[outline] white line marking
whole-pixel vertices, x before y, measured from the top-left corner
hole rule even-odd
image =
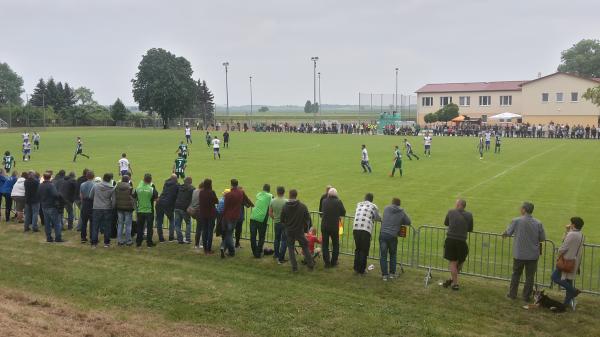
[[[489,178],[484,180],[473,186],[459,193],[457,196],[463,195],[477,188],[482,185],[487,183],[497,178],[502,176],[508,172],[523,165],[532,160],[536,158],[544,155],[561,147],[566,144],[562,144],[552,148],[548,150],[533,156],[521,162],[509,167],[503,171]]]

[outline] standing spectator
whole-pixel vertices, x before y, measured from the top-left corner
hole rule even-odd
[[[298,270],[294,244],[297,241],[300,245],[303,252],[304,258],[307,265],[310,270],[314,269],[314,259],[310,253],[307,240],[305,236],[304,231],[310,222],[310,215],[306,206],[297,199],[297,191],[293,189],[289,191],[289,198],[282,210],[281,215],[281,221],[286,229],[287,243],[292,270],[294,273]]]
[[[18,223],[23,223],[24,219],[23,214],[24,214],[25,198],[25,187],[24,183],[28,174],[27,172],[22,172],[21,176],[18,178],[13,186],[11,193],[11,199],[15,205],[16,214],[16,218]]]
[[[330,188],[327,193],[327,197],[322,202],[322,221],[321,225],[323,258],[325,266],[325,268],[334,267],[338,264],[339,248],[339,230],[340,218],[346,215],[346,211],[342,202],[338,197],[338,191],[334,188]],[[330,256],[329,243],[331,239],[332,248],[331,259]]]
[[[158,194],[152,182],[152,174],[146,173],[143,180],[134,191],[134,197],[137,202],[137,223],[136,246],[140,247],[144,239],[144,230],[146,230],[146,240],[148,248],[156,246],[153,242],[153,230],[154,208],[154,202],[157,198]]]
[[[575,303],[574,299],[582,292],[573,286],[574,282],[581,260],[583,249],[584,237],[581,231],[585,221],[579,217],[574,217],[570,219],[570,223],[566,228],[566,233],[562,243],[558,251],[559,255],[563,257],[564,260],[575,260],[574,269],[569,272],[562,271],[557,268],[554,271],[551,277],[552,281],[565,289],[566,291],[564,302],[565,305],[570,305],[575,309]]]
[[[383,281],[396,278],[397,252],[398,237],[402,226],[407,226],[411,224],[410,218],[400,206],[401,202],[399,198],[393,198],[391,205],[384,208],[383,217],[379,236],[380,254],[380,265],[382,272],[382,277]],[[388,253],[390,258],[389,263],[389,271],[388,268],[388,260],[387,262]]]
[[[513,272],[510,285],[510,289],[507,297],[511,299],[516,299],[520,278],[525,268],[525,283],[522,294],[525,301],[529,303],[532,294],[535,274],[537,270],[537,263],[540,255],[542,242],[546,240],[544,229],[542,223],[538,220],[532,217],[534,206],[531,202],[523,202],[520,211],[522,216],[515,218],[503,234],[504,237],[514,236],[513,251]]]
[[[40,206],[40,202],[38,194],[39,184],[39,175],[34,172],[30,172],[24,184],[25,186],[25,216],[24,231],[26,232],[30,230],[30,228],[35,232],[39,232],[38,225],[38,218]]]
[[[125,245],[130,246],[133,244],[131,233],[133,211],[135,207],[135,201],[133,197],[133,189],[130,182],[130,178],[126,173],[115,187],[115,207],[117,211],[117,241],[119,246]]]
[[[169,241],[174,241],[174,208],[178,190],[177,177],[174,173],[170,178],[165,181],[162,191],[156,204],[156,226],[159,242],[165,242],[163,234],[163,223],[165,214],[169,222],[168,230],[169,232]]]
[[[59,220],[64,231],[64,225],[64,221],[63,217],[65,208],[65,203],[60,193],[62,186],[64,182],[66,173],[65,170],[61,170],[53,177],[52,181],[56,188],[59,194],[59,198],[57,208],[58,206]]]
[[[12,176],[8,176],[5,172],[7,171],[2,170],[0,174],[0,207],[2,203],[2,199],[4,199],[5,215],[5,220],[6,222],[10,221],[10,216],[12,209],[12,203],[11,194],[13,186],[17,179],[17,173],[19,172],[13,171]]]
[[[62,228],[61,224],[59,220],[59,215],[57,206],[59,198],[59,195],[54,185],[51,180],[51,173],[47,171],[43,176],[44,180],[37,191],[40,199],[45,221],[45,230],[47,242],[56,242],[58,243],[63,242],[61,234]],[[54,230],[55,238],[52,238],[52,230]]]
[[[469,249],[467,243],[468,233],[473,231],[473,215],[469,212],[465,211],[466,205],[466,201],[462,199],[457,199],[454,209],[449,210],[444,221],[444,225],[448,227],[444,247],[444,258],[449,261],[449,270],[452,277],[441,284],[445,287],[451,287],[452,290],[459,290],[458,280],[458,276],[468,255]]]
[[[81,225],[82,217],[81,215],[82,211],[82,207],[80,189],[82,184],[88,180],[86,176],[87,176],[88,169],[84,167],[82,174],[83,175],[76,179],[76,185],[75,198],[74,202],[75,204],[78,208],[80,212],[80,214],[76,228],[78,232],[79,231],[81,230]]]
[[[187,244],[191,243],[191,218],[187,211],[188,207],[190,206],[194,190],[191,177],[186,177],[183,184],[178,186],[178,190],[175,203],[174,220],[176,236],[179,244]],[[186,231],[185,241],[184,239],[181,226],[183,221],[185,221],[186,227]]]
[[[194,248],[197,249],[204,248],[200,243],[200,239],[202,235],[202,228],[199,221],[199,194],[203,187],[203,182],[201,182],[198,187],[198,188],[193,191],[190,205],[188,209],[188,213],[192,215],[196,221],[195,245]]]
[[[363,276],[365,273],[370,246],[371,236],[375,221],[381,220],[377,207],[373,202],[374,197],[372,193],[366,193],[364,201],[358,203],[356,208],[353,229],[353,235],[356,247],[355,251],[354,266],[354,272]]]
[[[285,228],[281,222],[281,212],[284,206],[287,201],[284,196],[285,194],[285,190],[283,186],[277,186],[277,197],[272,200],[270,204],[269,215],[273,220],[275,233],[274,244],[274,252],[273,257],[277,259],[279,264],[285,263],[285,257],[287,246],[286,240],[287,240]]]
[[[100,228],[102,228],[104,233],[104,248],[110,248],[111,227],[113,216],[113,211],[115,207],[115,190],[111,182],[113,178],[113,173],[104,173],[101,183],[94,185],[90,193],[90,197],[93,201],[93,212],[92,221],[91,242],[92,248],[96,248],[99,240],[98,237]]]
[[[73,229],[74,215],[74,210],[73,205],[75,201],[75,197],[77,192],[77,181],[75,180],[76,176],[74,172],[70,172],[67,176],[65,176],[58,190],[64,205],[64,209],[66,210],[67,214],[68,229],[70,230]],[[63,215],[61,212],[61,218]]]
[[[213,254],[212,247],[213,233],[215,225],[216,213],[216,205],[219,201],[212,187],[212,180],[207,178],[202,184],[202,189],[198,195],[198,211],[197,216],[199,227],[197,230],[202,232],[202,245],[205,255]],[[199,245],[199,237],[198,235],[196,245]]]
[[[270,204],[274,196],[270,192],[270,184],[263,184],[263,190],[257,193],[255,205],[251,213],[250,220],[251,247],[254,258],[261,258],[263,253],[263,249],[266,232],[268,225],[268,212]],[[257,240],[257,231],[258,233],[258,243]]]
[[[332,187],[331,185],[327,185],[325,189],[325,193],[320,197],[318,209],[318,210],[321,215],[322,210],[322,206],[323,200],[325,200],[328,196],[328,192]]]
[[[248,198],[244,191],[238,187],[238,183],[237,179],[232,179],[230,192],[224,196],[224,208],[222,230],[222,240],[220,248],[221,258],[225,258],[225,250],[228,250],[228,254],[233,257],[235,254],[235,249],[233,239],[233,231],[240,217],[240,210],[243,211],[243,207],[254,207],[253,203]]]
[[[91,192],[95,184],[94,180],[95,176],[94,172],[89,169],[86,173],[86,179],[88,180],[81,184],[79,193],[81,202],[80,223],[80,231],[81,243],[84,244],[88,242],[87,234],[89,229],[90,234],[92,232],[93,210],[93,199],[91,196]]]

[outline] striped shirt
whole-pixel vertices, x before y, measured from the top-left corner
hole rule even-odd
[[[378,210],[377,206],[373,203],[368,201],[364,201],[357,204],[354,220],[353,230],[363,230],[371,233],[374,226],[375,221],[381,220]]]
[[[504,233],[505,235],[512,236],[514,235],[513,250],[513,258],[520,260],[538,260],[540,253],[540,243],[546,240],[544,229],[542,223],[528,214],[514,219]]]

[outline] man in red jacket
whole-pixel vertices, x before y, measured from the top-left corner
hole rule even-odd
[[[224,207],[222,225],[222,240],[220,248],[221,258],[225,258],[225,251],[227,248],[229,256],[235,256],[235,248],[233,238],[233,231],[235,228],[236,224],[240,217],[240,210],[242,206],[249,207],[253,207],[254,205],[247,196],[243,190],[239,187],[237,179],[232,179],[230,192],[224,195]]]

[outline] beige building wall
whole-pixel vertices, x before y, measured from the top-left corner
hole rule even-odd
[[[562,73],[557,74],[529,82],[522,86],[522,100],[523,122],[547,124],[551,121],[562,124],[570,124],[597,125],[600,113],[600,108],[594,105],[590,102],[582,98],[583,93],[589,88],[599,85],[600,83],[593,81]],[[576,93],[576,100],[573,100],[572,93]],[[562,101],[556,95],[562,93]],[[547,101],[543,100],[543,95],[547,95]]]
[[[459,106],[459,114],[474,118],[481,118],[483,114],[488,117],[501,113],[508,112],[522,114],[522,91],[482,91],[478,92],[463,92],[441,93],[417,93],[418,115],[418,123],[424,123],[424,115],[435,112],[442,108],[440,104],[440,98],[451,96],[453,102]],[[488,106],[479,106],[479,96],[491,96],[491,104]],[[512,104],[508,106],[500,105],[500,96],[512,96]],[[460,96],[470,97],[470,106],[460,105]],[[433,106],[423,106],[423,97],[433,97]],[[488,122],[494,122],[489,119]]]

